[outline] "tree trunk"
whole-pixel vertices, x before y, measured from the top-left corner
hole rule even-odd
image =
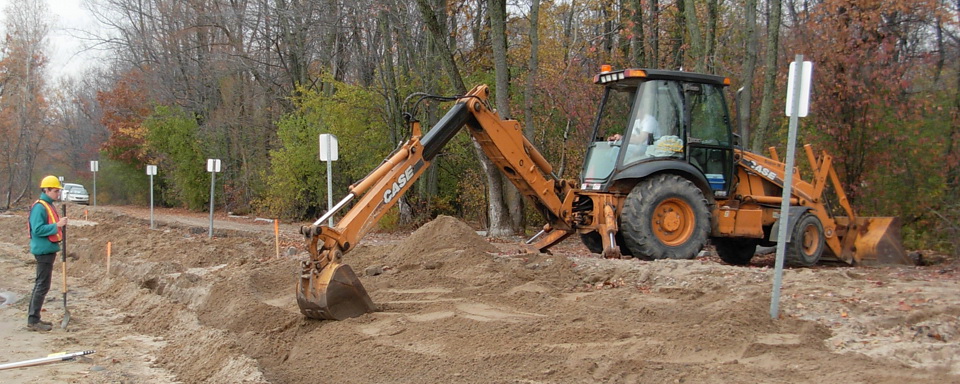
[[[751,149],[755,152],[760,152],[764,144],[765,136],[768,130],[772,116],[773,97],[775,92],[779,44],[778,40],[781,20],[781,0],[770,0],[769,5],[769,9],[767,37],[765,51],[764,74],[764,79],[762,99],[759,114],[757,128],[753,135]]]
[[[942,72],[945,65],[946,55],[945,49],[943,24],[941,16],[936,16],[935,31],[937,51],[937,56],[935,73],[933,81],[934,84],[939,83]]]
[[[755,75],[757,56],[758,35],[756,29],[756,16],[757,0],[747,0],[744,5],[744,12],[746,31],[745,54],[743,64],[743,72],[741,78],[742,92],[737,102],[737,108],[738,124],[742,142],[747,143],[749,139],[752,102],[752,95],[753,79]]]
[[[4,29],[9,33],[3,43],[4,55],[0,68],[4,75],[3,82],[0,86],[0,110],[4,111],[5,117],[3,131],[3,154],[7,177],[6,209],[15,204],[30,191],[36,190],[31,181],[36,159],[41,150],[51,146],[45,139],[53,131],[46,120],[48,115],[47,102],[43,93],[45,86],[45,60],[40,60],[45,50],[49,27],[44,18],[48,11],[46,2],[34,1],[11,2],[5,9]],[[56,153],[49,151],[48,162],[66,161]]]
[[[472,15],[472,19],[470,27],[471,34],[474,45],[473,49],[477,49],[482,45],[484,37],[483,31],[484,27],[484,5],[487,3],[483,1],[476,1],[476,14]]]
[[[716,49],[717,27],[719,16],[719,7],[718,0],[707,0],[708,14],[708,22],[707,20],[708,29],[704,37],[705,39],[704,59],[705,63],[705,71],[708,73],[715,73],[716,71],[715,63],[716,59]]]
[[[618,4],[617,6],[619,13],[616,19],[616,26],[613,32],[618,36],[618,40],[620,55],[626,61],[626,65],[630,66],[632,55],[632,48],[634,44],[632,36],[632,28],[625,37],[621,34],[625,29],[624,27],[632,17],[631,7],[627,5],[628,2],[634,0],[618,0]]]
[[[600,10],[602,22],[602,37],[603,57],[605,60],[609,60],[613,57],[612,53],[614,45],[614,22],[610,10],[611,5],[606,2],[600,2]]]
[[[528,73],[525,85],[524,96],[525,107],[524,112],[525,117],[524,134],[528,139],[532,138],[536,129],[534,110],[534,101],[537,80],[537,76],[539,64],[539,56],[538,52],[539,46],[539,36],[538,32],[539,24],[539,10],[540,0],[532,0],[530,11],[530,24],[529,28],[530,48],[530,56],[528,64]]]
[[[384,48],[383,52],[381,73],[388,109],[390,126],[388,131],[391,144],[396,145],[400,140],[400,129],[402,128],[403,122],[400,109],[401,109],[398,92],[398,87],[394,65],[393,48],[394,50],[393,30],[389,14],[386,10],[380,12],[380,26],[384,41]]]
[[[395,71],[393,51],[394,47],[393,38],[393,31],[390,14],[384,9],[379,16],[380,31],[383,39],[383,56],[381,61],[382,65],[380,72],[382,78],[384,93],[387,105],[389,127],[388,132],[390,143],[394,146],[400,142],[400,131],[403,125]],[[402,196],[398,201],[399,221],[402,225],[413,222],[413,212],[406,198]]]
[[[28,190],[31,190],[31,178],[28,177],[27,179],[23,185],[23,187],[17,197],[13,200],[12,204],[18,204],[26,195]]]
[[[706,61],[707,61],[703,47],[703,42],[695,6],[694,0],[682,0],[684,4],[684,15],[688,40],[690,48],[689,52],[693,65],[691,69],[698,72],[704,71]]]
[[[686,48],[685,45],[687,43],[686,34],[683,32],[686,30],[685,7],[686,0],[677,0],[676,5],[678,9],[675,15],[673,33],[673,47],[672,54],[673,54],[671,66],[669,69],[679,69],[683,67]]]
[[[442,30],[435,11],[429,3],[425,0],[417,0],[418,8],[425,21],[427,28],[435,40],[439,42],[438,47],[442,53],[440,58],[443,69],[447,74],[458,94],[465,94],[467,90],[460,75],[458,67],[449,46],[445,45],[446,39],[446,32]]]
[[[570,48],[574,46],[573,41],[575,38],[573,22],[577,19],[575,18],[577,2],[571,2],[569,12],[566,16],[565,22],[563,28],[563,62],[565,63],[569,62],[571,49]]]
[[[478,143],[474,140],[473,145],[488,182],[488,214],[490,218],[490,227],[488,232],[489,236],[502,236],[509,233],[509,216],[505,216],[506,208],[504,204],[501,183],[496,182],[500,175],[499,171],[482,151]],[[465,94],[467,90],[464,84],[449,46],[445,44],[438,44],[442,54],[440,55],[444,70],[450,79],[458,94]],[[417,0],[418,8],[433,38],[440,42],[445,42],[445,34],[440,25],[433,9],[425,0]]]
[[[651,67],[656,68],[660,67],[659,46],[659,34],[660,30],[659,25],[659,17],[660,13],[659,8],[659,0],[650,0],[650,20],[651,30],[649,31],[650,41],[650,48],[651,52],[648,64]]]
[[[510,78],[509,68],[507,64],[506,25],[506,0],[489,0],[488,6],[491,23],[491,38],[496,80],[496,104],[498,113],[503,120],[512,118],[510,107],[510,96],[509,92]],[[501,198],[509,208],[498,214],[493,211],[501,208],[493,205],[489,207],[491,219],[490,228],[488,235],[496,237],[503,236],[509,236],[522,231],[522,198],[516,188],[490,163],[491,169],[488,173],[488,180],[491,184],[489,191],[492,203],[495,199],[494,194],[495,189],[499,189],[502,194]],[[494,188],[495,184],[499,184],[498,188]]]
[[[534,101],[537,82],[537,76],[539,65],[539,12],[540,0],[532,0],[530,11],[530,24],[529,28],[530,48],[530,58],[528,66],[528,75],[526,80],[524,102],[525,100],[525,117],[524,134],[529,140],[533,140],[536,129],[536,125],[534,113]],[[522,234],[526,225],[523,205],[524,201],[520,197],[521,207],[519,217],[519,230]]]
[[[645,47],[644,24],[643,16],[644,14],[641,0],[632,0],[630,3],[633,11],[630,17],[632,24],[632,36],[630,40],[630,66],[644,67],[648,64],[645,61]]]

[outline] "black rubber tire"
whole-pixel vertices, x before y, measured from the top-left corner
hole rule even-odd
[[[603,249],[602,240],[598,232],[594,231],[586,234],[580,234],[581,241],[591,253],[602,254]],[[622,233],[617,233],[615,237],[617,244],[620,248],[623,255],[627,256],[631,255],[630,251],[624,245]]]
[[[710,215],[707,202],[700,189],[690,181],[679,176],[670,174],[659,174],[646,179],[637,184],[626,198],[620,220],[620,227],[626,246],[635,257],[646,259],[691,259],[696,257],[706,243],[710,227]]]
[[[755,254],[758,241],[757,239],[739,238],[724,238],[712,238],[711,242],[714,246],[719,257],[728,264],[735,265],[747,265]]]
[[[825,248],[825,239],[824,230],[821,221],[813,214],[808,212],[801,215],[792,229],[792,241],[788,242],[785,254],[785,265],[792,267],[809,267],[815,265],[820,260]]]
[[[584,234],[580,234],[581,241],[588,250],[592,253],[598,254],[602,253],[603,249],[602,244],[602,240],[599,234],[595,231]]]

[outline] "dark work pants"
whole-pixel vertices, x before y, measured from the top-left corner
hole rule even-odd
[[[33,290],[28,312],[28,324],[38,323],[41,318],[41,311],[43,303],[51,285],[51,281],[53,266],[55,260],[56,254],[47,254],[43,255],[34,255],[37,261],[35,285]]]

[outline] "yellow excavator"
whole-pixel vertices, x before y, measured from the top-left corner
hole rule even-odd
[[[375,311],[376,307],[352,269],[341,260],[414,183],[449,140],[465,127],[488,157],[546,219],[542,230],[525,244],[541,252],[576,233],[589,250],[609,258],[692,259],[710,241],[723,261],[736,265],[748,264],[759,245],[775,246],[779,225],[789,226],[785,261],[789,266],[810,266],[827,259],[852,264],[910,264],[901,243],[898,219],[890,217],[858,217],[850,206],[828,153],[816,156],[810,146],[804,147],[813,172],[813,183],[804,182],[795,168],[789,213],[779,212],[786,168],[772,148],[770,158],[740,149],[722,91],[731,84],[728,78],[698,73],[650,69],[613,70],[606,65],[593,81],[604,89],[579,180],[560,179],[540,152],[526,139],[517,120],[501,119],[488,102],[489,88],[483,84],[456,98],[454,106],[424,135],[417,120],[408,114],[412,136],[375,170],[349,188],[349,194],[311,225],[301,227],[311,258],[302,262],[296,297],[302,313],[309,318],[340,320]],[[349,209],[334,226],[323,225],[331,216],[350,205]]]

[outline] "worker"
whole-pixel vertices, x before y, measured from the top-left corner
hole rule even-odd
[[[645,114],[643,118],[635,120],[629,142],[626,147],[628,152],[623,163],[629,163],[641,159],[643,153],[645,153],[649,142],[652,135],[656,132],[657,126],[656,118],[649,114]],[[608,141],[617,145],[622,145],[623,136],[619,133],[615,133],[607,138]]]
[[[56,253],[60,251],[60,242],[63,238],[63,229],[68,223],[67,217],[59,217],[53,203],[58,199],[62,189],[59,179],[54,176],[46,176],[40,182],[41,195],[31,209],[29,218],[30,250],[37,262],[35,283],[29,305],[27,323],[28,330],[35,331],[48,331],[52,329],[52,324],[41,320],[41,311],[46,295],[50,289],[53,266],[56,257]]]
[[[630,142],[639,145],[645,145],[648,141],[650,136],[656,131],[658,124],[655,117],[650,114],[645,114],[642,119],[637,119],[634,124],[632,137]],[[618,142],[622,140],[622,135],[619,133],[615,133],[606,139],[611,142]]]
[[[646,145],[652,141],[651,136],[658,132],[659,124],[656,118],[650,113],[648,112],[644,114],[642,119],[636,119],[633,128],[631,143],[636,143],[640,145]]]

